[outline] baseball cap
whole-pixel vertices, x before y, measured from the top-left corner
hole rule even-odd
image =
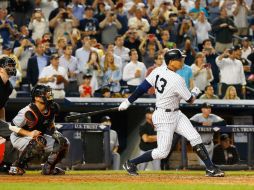
[[[6,44],[4,45],[3,45],[2,49],[4,50],[8,50],[7,51],[12,49],[10,45]]]
[[[225,139],[229,139],[229,135],[225,133],[223,134],[221,134],[220,139],[222,141],[227,140]]]
[[[147,107],[145,111],[146,115],[148,113],[153,113],[154,112],[154,108],[152,107]]]
[[[241,50],[242,49],[240,45],[235,45],[231,47],[230,50],[233,51]]]
[[[202,104],[202,108],[211,108],[211,104],[210,104],[206,102]]]
[[[103,116],[101,119],[101,123],[108,121],[111,121],[111,118],[108,116]]]
[[[92,74],[88,73],[86,73],[83,75],[83,79],[92,78]]]
[[[179,60],[186,57],[186,55],[178,49],[171,49],[165,53],[164,58],[167,65],[169,61],[172,60]]]
[[[90,10],[94,10],[92,6],[89,5],[85,7],[85,11]]]
[[[246,36],[245,35],[242,39],[242,41],[249,41],[249,38]]]

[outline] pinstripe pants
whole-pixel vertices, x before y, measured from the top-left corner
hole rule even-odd
[[[192,125],[188,118],[179,110],[180,111],[170,112],[165,112],[164,110],[158,109],[160,110],[156,110],[153,114],[153,122],[157,131],[157,148],[152,150],[152,158],[155,159],[161,159],[166,158],[170,151],[174,132],[178,133],[178,134],[183,136],[188,140],[189,140],[192,146],[202,143],[201,137],[194,127]]]

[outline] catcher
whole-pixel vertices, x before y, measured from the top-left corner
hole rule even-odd
[[[60,168],[55,167],[57,163],[61,161],[65,156],[68,151],[69,147],[69,143],[68,139],[64,137],[61,133],[57,131],[54,125],[54,121],[55,115],[59,112],[59,108],[58,104],[54,102],[51,88],[49,86],[41,85],[37,85],[31,90],[32,101],[29,105],[19,111],[18,115],[13,119],[12,123],[9,127],[10,130],[13,131],[10,138],[13,145],[16,148],[21,152],[19,157],[14,163],[9,170],[9,174],[14,175],[23,175],[25,172],[24,168],[34,157],[39,155],[42,156],[45,152],[49,153],[47,160],[42,167],[41,175],[62,175],[66,172]]]
[[[51,87],[54,95],[54,98],[59,98],[61,99],[65,97],[65,93],[64,89],[66,84],[67,86],[68,82],[68,75],[67,70],[63,67],[59,65],[59,55],[57,54],[52,54],[50,58],[50,65],[45,67],[44,67],[39,76],[39,78],[38,83],[47,85]]]

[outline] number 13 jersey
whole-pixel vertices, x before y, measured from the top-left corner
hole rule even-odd
[[[183,78],[178,74],[168,69],[167,66],[162,66],[153,70],[150,74],[146,79],[151,85],[155,87],[156,101],[156,106],[157,108],[168,109],[172,109],[179,108],[179,104],[181,99],[183,99],[187,101],[191,98],[191,94],[187,87]]]

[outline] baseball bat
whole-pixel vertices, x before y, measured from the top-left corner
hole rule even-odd
[[[65,121],[71,121],[82,118],[83,117],[90,116],[103,113],[109,112],[118,111],[118,107],[114,107],[112,108],[111,108],[100,110],[89,112],[84,113],[75,115],[67,116],[65,117]]]

